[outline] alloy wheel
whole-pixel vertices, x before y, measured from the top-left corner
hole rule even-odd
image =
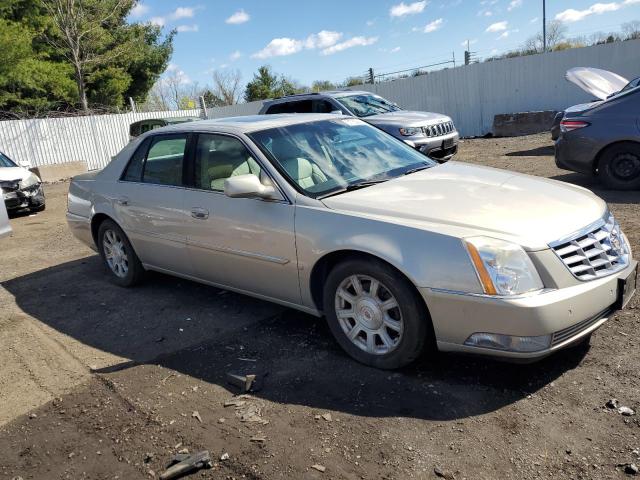
[[[403,334],[403,323],[402,312],[397,300],[388,288],[380,281],[370,276],[364,275],[351,275],[342,281],[336,290],[335,299],[335,308],[338,321],[347,338],[356,346],[369,354],[378,355],[385,355],[397,348]]]
[[[103,249],[106,261],[112,272],[118,277],[123,278],[127,276],[129,269],[129,260],[126,251],[125,245],[122,238],[116,231],[109,229],[104,232],[103,239]]]

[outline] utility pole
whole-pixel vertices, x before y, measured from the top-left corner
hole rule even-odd
[[[368,72],[369,82],[367,83],[374,84],[374,72],[373,68],[369,68]]]
[[[453,67],[455,68],[456,67],[455,56],[455,51],[453,51],[452,54]]]
[[[546,0],[542,0],[543,2],[543,53],[546,53],[547,49],[546,27]]]

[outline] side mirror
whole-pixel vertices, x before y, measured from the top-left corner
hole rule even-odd
[[[27,169],[31,168],[31,163],[28,161],[22,160],[24,161],[19,161],[18,164],[19,166]]]
[[[337,110],[333,110],[329,113],[333,114],[337,114],[340,115],[344,113],[340,110],[336,109]]]
[[[267,200],[282,200],[281,196],[273,186],[266,186],[262,184],[257,176],[252,174],[246,174],[229,177],[225,180],[224,187],[224,192],[226,196],[233,198],[259,198]]]

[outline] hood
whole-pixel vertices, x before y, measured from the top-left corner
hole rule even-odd
[[[563,238],[593,223],[603,216],[606,210],[605,202],[584,188],[557,181],[485,167],[450,161],[445,164],[369,187],[329,197],[322,200],[329,208],[352,213],[380,218],[387,221],[459,237],[475,235],[483,235],[516,242],[530,250],[539,250],[547,248],[549,243]]]
[[[398,127],[417,127],[435,124],[451,120],[448,116],[437,113],[399,110],[394,112],[379,114],[361,118],[363,120],[374,125],[379,126],[384,125]]]
[[[586,92],[601,100],[605,99],[612,94],[621,90],[624,86],[628,84],[628,80],[612,72],[591,67],[578,67],[568,70],[565,76],[567,80],[576,85]]]
[[[31,172],[24,168],[20,167],[0,167],[0,181],[22,181],[27,179],[31,174]]]

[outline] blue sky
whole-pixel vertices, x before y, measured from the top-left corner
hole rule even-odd
[[[237,69],[241,71],[243,82],[248,82],[260,65],[269,64],[275,71],[307,85],[314,80],[343,81],[347,76],[361,75],[371,66],[378,74],[450,60],[454,52],[457,63],[462,61],[467,39],[471,42],[471,50],[484,57],[519,47],[526,39],[539,31],[542,24],[542,0],[426,0],[421,1],[373,0],[325,0],[319,3],[299,0],[248,0],[244,1],[196,0],[142,0],[131,14],[131,21],[158,23],[166,29],[178,28],[170,69],[181,74],[186,82],[197,82],[201,85],[210,84],[213,70]],[[547,0],[547,20],[560,19],[567,27],[569,36],[588,35],[600,31],[619,31],[622,23],[640,19],[640,0]]]

